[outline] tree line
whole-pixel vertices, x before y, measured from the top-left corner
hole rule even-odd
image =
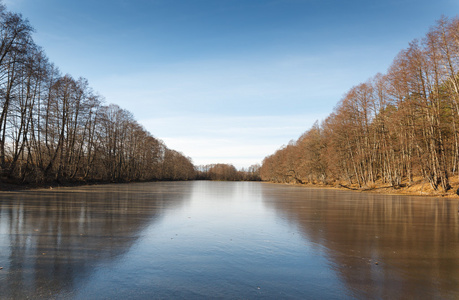
[[[260,165],[256,164],[249,167],[238,170],[231,164],[223,164],[216,164],[202,165],[197,167],[196,179],[201,180],[229,181],[260,181]]]
[[[451,189],[451,177],[459,175],[459,19],[442,17],[421,40],[413,40],[407,48],[399,52],[385,74],[378,74],[368,80],[353,87],[345,94],[331,114],[322,122],[317,122],[297,140],[290,143],[264,159],[260,172],[263,180],[278,182],[319,183],[330,184],[337,182],[343,182],[360,187],[374,186],[377,182],[391,185],[395,188],[418,181],[428,182],[433,189],[445,192]]]
[[[87,80],[83,78],[76,79],[69,75],[62,75],[56,66],[49,61],[42,48],[35,44],[32,37],[33,27],[19,14],[8,11],[4,5],[0,3],[0,101],[1,105],[0,126],[0,174],[2,182],[35,183],[73,181],[108,181],[183,180],[195,178],[195,170],[191,160],[178,152],[167,148],[163,142],[155,138],[138,123],[130,112],[114,104],[104,105],[104,99],[90,87]]]

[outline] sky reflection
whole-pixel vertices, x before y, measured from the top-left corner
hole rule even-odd
[[[459,233],[456,203],[452,200],[431,198],[388,196],[257,183],[211,182],[196,182],[127,184],[2,194],[0,202],[0,267],[0,293],[4,299],[54,297],[66,299],[237,298],[323,298],[332,299],[355,298],[454,298],[459,296]]]

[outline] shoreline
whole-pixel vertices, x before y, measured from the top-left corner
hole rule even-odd
[[[35,184],[19,184],[8,182],[0,182],[0,193],[15,192],[29,191],[40,190],[51,190],[55,188],[68,187],[73,187],[92,186],[114,184],[141,183],[142,182],[159,182],[157,181],[116,181],[112,182],[108,181],[74,181],[72,182],[48,182],[39,184],[33,183]]]
[[[359,188],[356,186],[349,186],[338,183],[333,185],[329,184],[315,183],[281,183],[269,181],[262,181],[264,182],[274,184],[288,185],[293,186],[309,188],[329,189],[367,193],[389,195],[419,196],[426,197],[437,197],[455,199],[459,199],[459,195],[456,194],[457,188],[451,188],[448,192],[444,193],[437,191],[433,190],[428,183],[421,183],[417,182],[410,185],[406,185],[398,188],[395,188],[391,186],[383,185],[376,185],[373,187],[365,187]]]
[[[443,193],[433,190],[428,183],[416,182],[410,185],[406,184],[404,186],[397,188],[391,186],[378,184],[370,187],[364,187],[360,188],[355,185],[349,186],[339,183],[332,184],[312,183],[282,183],[270,181],[252,181],[255,182],[259,182],[300,187],[310,188],[329,189],[367,193],[390,195],[422,196],[425,197],[439,197],[444,198],[459,199],[459,195],[456,194],[456,188],[451,188],[447,193]],[[18,184],[6,182],[0,182],[0,193],[16,192],[53,189],[63,187],[75,187],[99,185],[114,184],[121,184],[147,182],[160,182],[158,181],[141,181],[119,182],[107,182],[101,181],[77,182],[50,182],[42,184]]]

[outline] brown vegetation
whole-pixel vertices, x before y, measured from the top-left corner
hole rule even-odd
[[[62,75],[54,65],[50,63],[43,50],[34,43],[31,34],[33,29],[21,15],[10,12],[0,3],[0,101],[1,105],[0,124],[0,183],[27,183],[104,181],[177,180],[193,179],[195,175],[194,167],[190,159],[175,151],[168,149],[163,142],[155,138],[135,121],[131,113],[115,105],[102,105],[102,98],[89,87],[87,80],[81,78],[75,79],[68,75]]]
[[[453,177],[459,177],[459,18],[450,19],[442,17],[420,42],[416,40],[410,43],[409,47],[399,53],[385,75],[379,74],[365,82],[351,88],[339,103],[331,115],[321,123],[317,123],[297,140],[282,148],[272,155],[265,158],[260,171],[263,180],[287,183],[318,183],[330,185],[341,185],[363,189],[371,189],[378,186],[388,186],[392,188],[410,187],[416,183],[429,185],[432,191],[443,193],[451,191]]]
[[[246,169],[237,170],[233,165],[229,164],[209,164],[211,165],[197,166],[197,179],[204,180],[230,181],[257,181],[261,180],[259,172],[260,168],[260,165],[253,165]]]

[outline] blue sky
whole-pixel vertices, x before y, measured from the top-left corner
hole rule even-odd
[[[385,1],[365,0],[101,0],[3,0],[9,10],[22,13],[36,30],[34,38],[63,73],[85,77],[93,88],[106,98],[106,103],[114,103],[132,112],[137,120],[156,137],[163,140],[169,147],[190,156],[195,164],[232,163],[238,168],[261,162],[263,158],[291,140],[296,139],[317,120],[322,120],[330,113],[346,91],[379,72],[384,73],[398,52],[407,47],[411,40],[422,37],[441,15],[453,17],[459,13],[459,0],[393,0]]]

